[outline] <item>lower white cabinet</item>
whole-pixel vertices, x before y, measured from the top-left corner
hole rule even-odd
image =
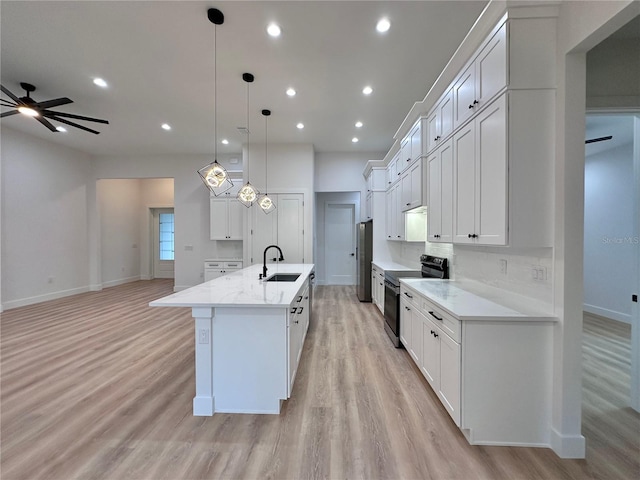
[[[421,280],[408,279],[406,284],[401,280],[400,340],[453,420],[471,444],[548,446],[550,432],[552,376],[553,316],[532,317],[501,306],[493,306],[490,300],[456,291],[456,303],[441,292],[449,291],[445,285],[441,290],[434,286],[412,288],[408,286]],[[465,307],[461,307],[467,318],[461,320],[435,300],[415,289],[432,292],[450,306],[474,301],[478,306],[478,312],[471,312]],[[492,309],[497,314],[487,315],[484,311]]]
[[[309,292],[309,283],[307,279],[290,307],[287,321],[288,335],[288,396],[291,396],[292,390],[309,324],[310,317]]]
[[[373,302],[384,315],[384,298],[385,294],[384,279],[384,272],[381,268],[374,264],[372,264],[371,284],[372,294],[372,300]]]
[[[410,355],[442,402],[457,426],[460,426],[460,344],[446,334],[444,330],[434,323],[430,318],[444,318],[430,306],[427,306],[425,299],[414,292],[402,287],[400,300],[401,316],[400,324],[401,332],[400,338]]]
[[[225,275],[232,272],[237,271],[243,268],[243,261],[219,261],[215,260],[213,261],[206,261],[204,265],[204,282],[208,281]]]

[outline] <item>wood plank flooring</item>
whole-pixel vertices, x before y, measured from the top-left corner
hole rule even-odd
[[[382,328],[382,317],[375,306],[358,302],[353,287],[316,287],[312,323],[305,345],[292,398],[284,403],[281,415],[243,415],[217,414],[212,417],[193,417],[191,408],[194,391],[194,328],[189,309],[147,307],[148,302],[172,292],[172,280],[155,280],[129,284],[13,310],[0,314],[0,424],[0,477],[4,479],[360,479],[627,479],[640,477],[639,448],[640,416],[623,405],[628,394],[629,332],[608,339],[611,328],[585,320],[585,400],[583,429],[588,441],[587,460],[561,460],[549,449],[493,447],[469,446],[404,350],[394,349]],[[608,341],[616,347],[613,355],[606,353]]]

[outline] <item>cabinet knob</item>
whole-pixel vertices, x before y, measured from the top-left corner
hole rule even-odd
[[[436,338],[439,336],[438,334],[434,332],[433,334],[435,339]]]
[[[411,203],[406,203],[406,206],[409,206],[410,204]]]
[[[473,105],[476,105],[480,102],[478,100],[474,100]]]
[[[411,160],[411,158],[407,158],[407,160],[405,161],[410,162]]]
[[[435,333],[432,329],[430,332],[433,336]]]
[[[405,309],[408,311],[410,311],[410,308],[406,306],[405,305]]]
[[[468,238],[478,238],[478,235],[476,234],[468,234]]]
[[[473,109],[474,107],[471,103],[468,107],[469,109]]]

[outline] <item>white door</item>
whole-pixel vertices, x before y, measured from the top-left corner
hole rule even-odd
[[[304,228],[303,215],[303,194],[277,194],[277,240],[278,244],[282,250],[286,263],[304,263],[304,253],[303,232]]]
[[[351,204],[337,204],[327,203],[325,209],[325,257],[327,276],[327,284],[332,285],[354,285],[356,277],[355,242],[355,206]]]
[[[152,251],[154,260],[153,263],[153,278],[174,278],[174,208],[168,208],[166,209],[152,209],[153,219]]]

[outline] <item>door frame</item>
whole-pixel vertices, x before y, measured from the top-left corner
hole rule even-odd
[[[356,252],[357,244],[356,217],[356,204],[352,202],[339,201],[335,200],[328,200],[324,202],[324,266],[325,276],[325,284],[329,284],[328,258],[329,244],[327,240],[328,237],[327,232],[327,210],[333,205],[347,205],[351,206],[352,216],[352,252]],[[354,281],[353,285],[357,284],[357,263],[355,255],[352,267],[352,277]]]
[[[146,280],[150,280],[155,278],[155,257],[156,247],[154,210],[172,210],[174,214],[174,223],[175,221],[175,209],[174,205],[154,204],[146,206],[148,214],[147,217],[148,223],[147,228],[142,230],[147,232],[147,238],[142,240],[140,244],[146,246],[145,251],[141,252],[141,266],[146,266],[146,274],[141,274],[141,279]],[[174,248],[174,281],[175,279],[175,246]],[[175,245],[175,232],[174,234],[174,247]]]

